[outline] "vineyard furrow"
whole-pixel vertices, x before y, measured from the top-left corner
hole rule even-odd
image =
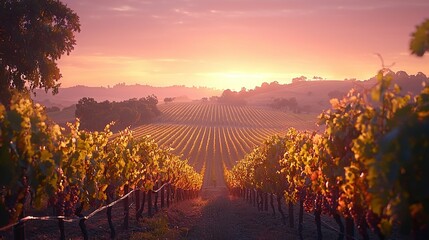
[[[199,172],[205,165],[205,173],[204,186],[224,185],[223,166],[231,167],[255,146],[260,146],[267,137],[277,133],[284,133],[287,126],[305,126],[310,122],[303,117],[298,117],[294,114],[250,106],[241,106],[208,102],[202,103],[176,103],[161,104],[159,108],[162,113],[156,123],[143,125],[133,129],[135,136],[140,137],[149,135],[162,147],[170,147],[174,149],[174,153],[189,159],[189,163]]]

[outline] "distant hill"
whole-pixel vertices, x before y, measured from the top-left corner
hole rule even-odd
[[[134,98],[138,99],[152,94],[156,96],[161,104],[163,103],[163,99],[167,97],[174,97],[176,102],[183,101],[189,101],[199,99],[206,97],[217,96],[221,94],[223,90],[219,90],[203,87],[190,87],[180,86],[160,87],[156,87],[145,85],[132,85],[118,84],[110,88],[102,87],[97,87],[77,86],[65,88],[60,88],[58,94],[54,95],[51,92],[45,93],[45,91],[40,89],[36,90],[36,96],[32,96],[34,100],[48,107],[56,106],[62,108],[70,106],[77,103],[78,100],[84,97],[89,97],[93,98],[98,102],[107,100],[112,101],[122,101]]]
[[[330,104],[329,100],[334,97],[338,98],[342,98],[351,88],[355,88],[359,90],[368,89],[376,84],[376,77],[364,81],[356,80],[317,80],[295,81],[289,84],[280,84],[277,82],[267,83],[265,82],[253,89],[236,92],[229,90],[224,91],[203,87],[188,87],[182,86],[160,87],[154,87],[146,85],[132,85],[118,84],[111,88],[78,86],[67,88],[61,88],[58,94],[54,96],[50,93],[46,93],[42,90],[36,90],[36,96],[32,99],[48,107],[56,106],[62,109],[77,103],[78,100],[84,97],[90,97],[99,102],[107,100],[112,101],[122,101],[134,98],[141,98],[153,94],[157,97],[160,104],[164,104],[164,98],[174,98],[174,102],[189,102],[204,99],[203,101],[221,101],[226,99],[221,97],[229,96],[230,102],[224,100],[224,103],[231,104],[243,104],[262,107],[271,107],[277,101],[294,101],[298,104],[295,110],[286,107],[278,110],[318,114],[325,110],[330,108]],[[429,84],[429,79],[422,72],[415,75],[409,75],[403,71],[392,72],[393,82],[402,87],[404,93],[418,94],[422,89],[422,82]],[[73,120],[74,118],[74,106],[66,111],[49,113],[53,120],[62,123]]]
[[[267,83],[263,83],[261,86],[242,94],[243,98],[247,105],[269,106],[277,99],[288,99],[295,98],[300,112],[319,113],[331,107],[329,100],[334,97],[341,98],[348,93],[350,89],[354,88],[361,91],[365,89],[369,89],[376,84],[376,77],[364,81],[354,80],[322,80],[300,81],[289,84]],[[403,93],[410,93],[413,95],[420,93],[423,88],[422,82],[429,84],[429,80],[423,73],[419,73],[416,75],[409,75],[402,71],[393,73],[393,82],[391,83],[398,84],[401,88]]]
[[[245,98],[246,102],[250,105],[269,106],[276,99],[284,98],[287,99],[295,98],[298,104],[298,107],[307,112],[319,113],[331,106],[329,102],[330,98],[328,94],[331,92],[336,92],[339,94],[345,94],[357,83],[349,81],[323,80],[317,81],[307,81],[289,84],[285,85],[281,85],[274,90],[258,94]]]

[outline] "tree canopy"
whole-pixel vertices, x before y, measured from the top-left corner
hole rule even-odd
[[[138,99],[131,99],[120,102],[110,102],[108,101],[98,102],[94,99],[85,97],[79,100],[76,106],[75,116],[80,119],[81,127],[82,129],[94,131],[95,130],[99,131],[103,130],[105,126],[113,121],[115,124],[110,128],[114,131],[121,130],[127,127],[134,127],[151,121],[156,117],[160,115],[161,113],[157,107],[158,101],[157,96],[151,95],[146,97]]]
[[[58,0],[28,0],[24,1],[2,0],[0,3],[0,101],[8,107],[11,93],[15,89],[21,92],[28,92],[38,88],[43,88],[47,91],[52,88],[54,94],[58,92],[59,83],[58,82],[61,77],[60,71],[56,62],[64,53],[68,54],[73,50],[76,43],[75,33],[80,31],[80,25],[78,15],[64,4]]]
[[[416,31],[412,34],[412,38],[410,43],[410,47],[411,53],[421,57],[422,56],[427,52],[429,51],[429,19],[426,19],[426,20],[416,27]]]

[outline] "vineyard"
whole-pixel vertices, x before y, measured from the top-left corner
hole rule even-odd
[[[204,186],[224,186],[223,165],[231,167],[248,152],[255,147],[260,145],[268,136],[286,131],[288,127],[294,127],[298,129],[314,129],[316,119],[314,115],[288,113],[249,106],[241,106],[210,103],[170,103],[159,106],[163,115],[153,124],[143,125],[133,130],[136,137],[150,135],[161,146],[173,148],[172,152],[185,158],[199,171],[205,166]]]
[[[403,239],[429,240],[429,83],[427,63],[412,60],[400,45],[404,38],[398,35],[417,19],[427,18],[428,0],[410,1],[289,1],[108,1],[34,0],[16,1],[0,1],[0,239],[236,239],[336,239],[340,240]],[[415,27],[408,46],[411,55],[422,56],[429,52],[429,18]],[[374,61],[367,56],[376,49],[384,53],[374,53],[380,60],[381,68],[375,77],[362,81],[356,78],[367,77]],[[404,70],[391,71],[395,63],[385,65],[383,54],[387,61],[396,60]],[[74,50],[78,39],[84,40],[75,55],[60,59]],[[36,93],[50,96],[36,103]],[[61,91],[62,99],[51,97]]]
[[[369,230],[380,239],[394,235],[393,239],[400,238],[398,234],[416,239],[429,239],[429,194],[427,189],[429,167],[428,163],[429,155],[429,87],[425,87],[421,93],[414,98],[406,94],[402,94],[398,86],[389,86],[393,76],[388,71],[379,71],[377,85],[362,92],[351,90],[344,99],[331,99],[332,108],[319,115],[319,123],[325,125],[324,132],[301,131],[291,128],[284,134],[272,136],[264,141],[263,145],[255,148],[234,166],[229,169],[225,166],[225,176],[228,187],[232,193],[253,202],[261,210],[268,210],[268,198],[274,211],[273,201],[275,197],[283,220],[286,224],[286,215],[281,208],[281,204],[285,199],[289,209],[287,217],[290,227],[294,227],[294,206],[299,207],[298,230],[302,239],[303,219],[304,212],[313,213],[317,231],[317,238],[322,240],[322,214],[333,218],[338,225],[339,239],[355,239],[355,226],[362,239],[370,239]]]
[[[148,203],[148,215],[151,215],[152,206],[158,202],[158,191],[161,197],[161,204],[163,208],[166,193],[167,206],[173,197],[177,200],[196,196],[202,185],[203,175],[195,171],[188,163],[172,153],[169,149],[158,147],[154,140],[146,137],[137,137],[128,129],[124,129],[113,138],[108,124],[102,132],[90,132],[81,130],[79,121],[69,123],[66,129],[50,122],[45,115],[43,106],[34,103],[24,96],[18,94],[13,97],[9,109],[0,104],[0,184],[2,188],[0,194],[0,232],[14,229],[14,239],[25,239],[24,222],[32,220],[41,220],[58,221],[61,239],[65,239],[64,222],[78,222],[84,239],[89,239],[85,221],[106,208],[112,239],[116,236],[111,214],[113,205],[120,201],[124,201],[124,227],[128,228],[129,209],[128,196],[133,193],[136,206],[136,219],[142,216],[146,198]],[[25,216],[26,211],[33,208],[53,210],[53,216]],[[154,203],[151,197],[152,193],[156,195]],[[139,198],[143,194],[141,205]]]

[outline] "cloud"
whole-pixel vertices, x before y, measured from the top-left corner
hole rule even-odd
[[[429,7],[429,2],[426,0],[410,0],[406,1],[400,0],[328,0],[324,1],[308,0],[197,0],[94,0],[81,0],[75,2],[71,0],[64,0],[67,4],[78,6],[80,8],[78,12],[83,11],[93,16],[111,17],[113,12],[113,16],[131,16],[145,19],[149,18],[157,22],[165,24],[182,24],[194,21],[213,21],[227,19],[268,18],[283,18],[299,16],[310,16],[323,13],[332,14],[343,14],[343,12],[356,11],[364,13],[369,11],[388,10],[394,8],[425,8]]]
[[[113,11],[124,12],[130,12],[139,10],[135,8],[128,5],[121,5],[123,6],[112,7],[108,8]]]

